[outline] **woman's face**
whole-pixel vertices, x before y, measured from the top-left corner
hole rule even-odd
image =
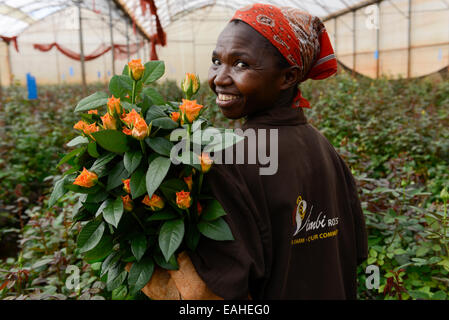
[[[227,118],[237,119],[255,112],[273,107],[280,94],[282,80],[281,71],[277,65],[277,59],[273,52],[274,48],[269,41],[244,22],[238,23],[229,23],[219,36],[215,49],[212,55],[212,65],[209,70],[208,82],[211,88],[217,95],[216,103]]]

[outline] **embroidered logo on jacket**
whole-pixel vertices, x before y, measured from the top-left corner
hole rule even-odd
[[[293,222],[293,237],[299,235],[300,237],[292,240],[292,245],[299,244],[316,240],[328,238],[337,236],[338,232],[337,226],[339,222],[339,217],[331,218],[327,218],[322,210],[318,214],[314,214],[312,204],[309,209],[307,203],[300,194],[296,201],[296,207],[292,214]]]

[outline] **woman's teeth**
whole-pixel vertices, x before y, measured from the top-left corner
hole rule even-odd
[[[226,101],[233,100],[238,98],[239,97],[234,95],[218,94],[218,99],[224,101]]]

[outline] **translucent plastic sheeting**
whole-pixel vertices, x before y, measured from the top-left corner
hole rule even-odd
[[[212,5],[216,5],[234,10],[251,3],[259,2],[262,3],[269,3],[278,6],[291,6],[300,8],[313,14],[322,17],[360,2],[360,0],[285,0],[270,1],[231,0],[154,0],[163,28],[188,13],[201,8]],[[0,0],[0,35],[7,36],[15,36],[19,34],[29,26],[35,22],[45,17],[68,7],[77,5],[78,0]],[[141,0],[117,0],[116,2],[123,6],[126,11],[134,17],[139,26],[143,28],[148,37],[155,32],[155,20],[147,10],[144,15],[141,6]],[[109,5],[115,1],[112,0],[81,0],[82,7],[98,13],[107,13]],[[114,18],[120,17],[120,13],[114,3]]]

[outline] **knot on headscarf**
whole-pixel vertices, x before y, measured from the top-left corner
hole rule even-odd
[[[306,12],[290,7],[278,7],[267,4],[259,4],[257,3],[238,9],[230,21],[235,20],[241,20],[249,25],[272,43],[286,59],[290,65],[299,67],[301,76],[300,83],[310,78],[316,80],[324,79],[336,73],[337,69],[337,61],[328,35],[324,25],[318,17],[313,16]],[[303,107],[310,108],[310,103],[302,95],[298,87],[298,91],[293,101],[292,107]]]

